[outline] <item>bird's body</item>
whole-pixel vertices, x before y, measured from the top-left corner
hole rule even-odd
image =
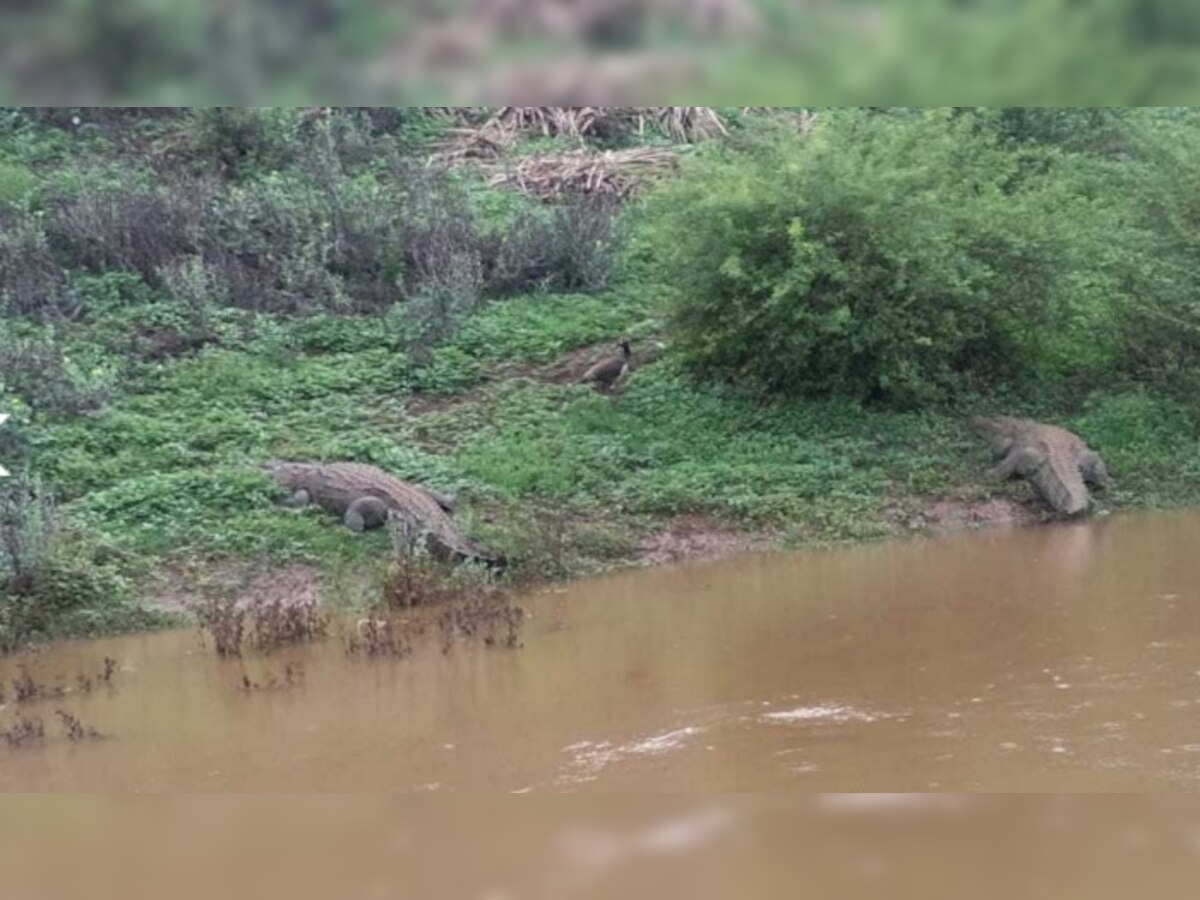
[[[606,393],[625,375],[629,368],[632,354],[629,340],[623,340],[619,343],[623,352],[618,356],[614,356],[603,360],[590,367],[580,379],[579,384],[593,384]]]

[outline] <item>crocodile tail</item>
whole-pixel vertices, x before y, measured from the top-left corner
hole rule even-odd
[[[1077,466],[1064,459],[1058,454],[1051,454],[1047,460],[1030,479],[1045,501],[1061,515],[1068,516],[1078,515],[1087,510],[1089,495]]]
[[[440,535],[430,532],[426,539],[426,546],[431,555],[442,561],[454,564],[467,563],[481,565],[500,575],[506,570],[508,562],[504,554],[490,552],[469,541],[449,543]]]

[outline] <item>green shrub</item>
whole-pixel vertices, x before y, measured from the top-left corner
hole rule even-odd
[[[61,344],[50,335],[17,336],[0,320],[0,393],[14,396],[35,416],[53,418],[77,415],[102,408],[108,401],[111,393],[111,374],[100,369],[88,370],[70,358]]]
[[[988,133],[942,110],[901,117],[884,117],[849,111],[833,116],[810,137],[769,134],[739,153],[711,155],[696,162],[683,178],[666,184],[650,199],[640,240],[651,271],[667,296],[680,356],[698,372],[779,392],[907,403],[1031,374],[1045,376],[1101,367],[1112,356],[1108,276],[1088,266],[1103,235],[1103,217],[1056,168],[1040,176],[1022,174],[1018,158]]]
[[[1134,149],[1129,158],[1088,171],[1097,194],[1118,194],[1125,201],[1124,227],[1103,250],[1118,265],[1131,301],[1119,306],[1117,328],[1121,351],[1120,363],[1125,372],[1142,378],[1176,380],[1182,372],[1195,371],[1200,354],[1200,122],[1193,112],[1163,113],[1143,112],[1128,134]]]
[[[162,267],[159,272],[160,279],[184,313],[193,332],[202,336],[211,333],[211,311],[214,306],[222,306],[227,299],[228,286],[213,266],[205,262],[202,257],[195,255]]]
[[[33,214],[0,206],[0,315],[19,315],[47,319],[77,310],[77,299],[53,254],[39,217]]]
[[[70,635],[80,635],[152,625],[163,618],[134,604],[128,583],[111,557],[93,536],[72,528],[64,521],[52,496],[39,480],[22,475],[0,483],[0,653],[8,652],[36,639]]]
[[[23,474],[0,481],[0,580],[13,589],[30,585],[53,553],[60,526],[59,515],[55,502],[43,485]]]
[[[29,167],[19,163],[10,162],[0,159],[0,205],[23,206],[28,199],[35,193],[38,183],[37,178]]]
[[[212,162],[227,177],[238,179],[257,171],[268,171],[278,168],[288,161],[298,123],[295,111],[284,108],[209,107],[198,109],[194,112],[192,134],[197,153],[203,158]]]
[[[612,273],[620,236],[616,227],[618,207],[602,194],[569,199],[549,209],[537,208],[524,210],[508,227],[499,248],[496,261],[488,280],[489,293],[502,296],[540,291],[555,292],[595,292],[607,287]]]
[[[1171,507],[1200,501],[1200,435],[1194,415],[1180,402],[1167,396],[1138,389],[1096,394],[1090,399],[1084,412],[1074,424],[1081,435],[1104,456],[1112,479],[1106,496],[1124,506]]]
[[[46,199],[46,215],[42,224],[48,244],[62,268],[81,269],[100,275],[110,271],[136,272],[153,284],[161,267],[202,250],[204,230],[217,188],[212,179],[176,177],[151,182],[130,178],[124,183],[102,179],[90,180],[73,189],[57,192]]]

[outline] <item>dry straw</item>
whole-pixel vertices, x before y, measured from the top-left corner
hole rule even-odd
[[[624,198],[646,182],[675,170],[678,152],[666,147],[646,147],[604,151],[588,149],[586,139],[631,132],[643,134],[651,122],[673,141],[681,144],[725,135],[728,131],[722,118],[712,107],[527,107],[509,106],[497,108],[480,122],[476,111],[464,112],[461,126],[450,130],[432,160],[441,165],[480,164],[491,171],[490,184],[514,188],[545,199],[553,199],[568,193],[604,194]],[[521,136],[566,137],[580,142],[580,149],[534,155],[511,162],[507,155]]]
[[[601,151],[581,150],[531,156],[495,172],[490,179],[490,185],[511,187],[544,199],[554,199],[570,193],[601,194],[623,198],[650,180],[671,173],[678,163],[678,155],[672,150],[660,148],[634,148],[620,151]]]

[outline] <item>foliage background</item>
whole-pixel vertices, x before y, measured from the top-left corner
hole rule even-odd
[[[679,157],[678,171],[620,205],[593,195],[549,203],[492,184],[484,168],[426,164],[464,115],[410,107],[83,111],[0,108],[0,404],[14,419],[0,434],[0,456],[39,487],[8,494],[3,533],[37,547],[38,578],[1,576],[0,601],[16,639],[148,623],[135,602],[160,590],[156,577],[179,566],[312,564],[333,581],[386,564],[386,536],[353,536],[316,511],[284,511],[257,465],[267,458],[362,460],[459,496],[463,526],[517,561],[517,577],[561,577],[640,559],[655,536],[687,524],[755,534],[782,545],[876,537],[937,525],[929,509],[1029,499],[1025,488],[986,481],[987,453],[963,425],[970,413],[1039,416],[1073,428],[1106,456],[1114,481],[1097,508],[1166,507],[1200,500],[1197,381],[1200,322],[1200,120],[1192,109],[718,108],[726,131],[685,142],[654,125],[585,136],[522,133],[508,156],[655,146]],[[633,339],[636,368],[615,400],[572,382],[623,335]]]

